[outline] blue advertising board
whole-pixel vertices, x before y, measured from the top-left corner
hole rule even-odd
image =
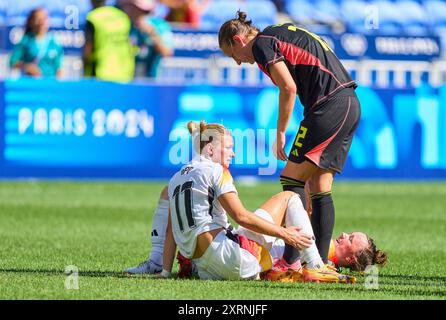
[[[192,156],[192,149],[186,123],[190,120],[222,123],[232,130],[235,142],[235,155],[231,170],[234,176],[253,175],[262,178],[273,178],[279,175],[284,163],[275,159],[270,149],[274,140],[278,106],[278,92],[276,87],[250,86],[241,87],[200,85],[171,86],[142,83],[120,84],[94,81],[64,82],[49,80],[20,79],[0,82],[0,178],[27,177],[144,178],[167,178]],[[357,89],[362,108],[361,122],[356,134],[341,178],[358,179],[370,178],[383,179],[429,179],[446,178],[446,86],[436,89],[423,85],[416,89],[378,89],[363,87]],[[302,118],[302,109],[298,101],[287,132],[287,152],[289,150]]]
[[[441,52],[441,45],[440,38],[434,35],[424,36],[408,36],[402,35],[388,36],[365,35],[357,33],[348,33],[336,34],[320,34],[332,48],[340,59],[353,59],[406,60],[429,61],[440,58]],[[218,45],[218,35],[215,31],[180,29],[173,29],[173,39],[175,56],[182,57],[208,58],[214,55],[222,55]],[[79,55],[85,41],[83,26],[75,29],[55,28],[51,30],[67,54]],[[5,26],[0,28],[0,49],[10,51],[21,39],[24,29],[20,26]]]
[[[441,42],[439,37],[434,35],[426,36],[387,35],[383,36],[373,35],[365,35],[358,33],[346,33],[334,34],[319,34],[329,45],[340,59],[350,59],[354,60],[361,59],[396,60],[406,60],[429,61],[437,59],[441,56]],[[210,31],[193,31],[177,29],[174,33],[175,55],[187,57],[208,57],[212,55],[222,55],[218,45],[218,33]]]

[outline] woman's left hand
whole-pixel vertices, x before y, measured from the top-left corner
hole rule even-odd
[[[313,237],[309,235],[301,233],[300,230],[303,228],[296,226],[292,226],[285,228],[286,232],[286,236],[284,237],[284,241],[289,244],[300,250],[306,249],[307,248],[311,246],[314,242]]]
[[[279,132],[278,130],[275,142],[273,144],[273,152],[275,157],[280,160],[286,161],[288,160],[286,154],[284,150],[286,140],[285,137],[285,133],[283,132]]]

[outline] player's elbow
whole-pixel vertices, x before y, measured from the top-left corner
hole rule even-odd
[[[242,210],[238,212],[233,217],[235,221],[238,225],[245,226],[248,224],[249,220],[249,212],[246,210]]]

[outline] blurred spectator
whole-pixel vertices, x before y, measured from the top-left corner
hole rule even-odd
[[[210,0],[171,0],[167,1],[163,2],[170,8],[166,16],[166,20],[173,23],[177,23],[184,24],[190,27],[194,28],[198,28],[200,25],[200,19],[203,12],[207,6]]]
[[[155,7],[154,1],[150,0],[120,0],[118,3],[119,7],[127,13],[132,22],[131,38],[133,45],[137,48],[136,61],[137,66],[136,77],[148,77],[153,78],[157,77],[159,66],[163,57],[173,56],[173,35],[169,23],[163,19],[152,14]]]
[[[130,37],[131,23],[129,17],[121,10],[115,7],[105,5],[106,0],[91,0],[93,9],[87,16],[87,20],[85,34],[86,41],[83,50],[84,74],[86,76],[95,77],[102,80],[125,82],[132,80],[134,76],[135,68],[134,51],[130,41]]]
[[[63,55],[63,48],[57,43],[52,34],[48,32],[49,26],[49,18],[46,10],[42,8],[38,8],[31,11],[27,19],[25,29],[24,35],[19,44],[15,46],[10,59],[10,66],[21,70],[23,74],[36,77],[61,77],[61,67]]]
[[[285,0],[274,0],[272,1],[276,7],[278,11],[278,12],[282,13],[285,12]]]

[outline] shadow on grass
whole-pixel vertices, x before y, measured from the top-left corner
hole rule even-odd
[[[423,276],[401,275],[384,275],[379,278],[379,285],[378,289],[366,289],[364,282],[364,278],[358,278],[357,284],[319,284],[295,283],[267,282],[257,281],[250,285],[255,287],[288,289],[295,290],[296,287],[309,289],[308,286],[312,286],[316,291],[335,291],[347,293],[357,292],[358,293],[366,293],[372,296],[376,293],[376,295],[382,294],[397,295],[403,297],[409,297],[418,296],[442,298],[446,298],[446,277],[436,276]]]
[[[52,269],[54,270],[48,269],[50,270],[42,269],[0,269],[0,273],[24,273],[45,275],[58,276],[64,276],[68,275],[63,271],[59,270]],[[125,272],[113,271],[84,271],[80,270],[78,274],[81,278],[82,276],[87,277],[95,277],[99,278],[104,277],[127,278],[131,278],[136,276],[123,273]],[[151,275],[138,275],[137,278],[145,278],[150,279],[154,277]]]
[[[250,281],[244,282],[250,286],[287,289],[295,290],[297,285],[301,287],[305,287],[310,284],[319,291],[329,291],[350,292],[354,291],[363,293],[366,292],[371,294],[376,293],[385,293],[407,297],[413,296],[440,297],[446,297],[446,277],[438,276],[397,275],[387,274],[380,277],[379,289],[375,290],[366,289],[361,279],[354,285],[333,285],[327,284],[323,285],[299,283],[294,284],[290,283],[271,282],[263,281]],[[133,276],[117,271],[90,271],[79,271],[79,276],[87,277],[100,278],[112,277],[117,278],[125,278],[152,279],[153,275]],[[65,272],[60,270],[42,269],[0,269],[0,273],[16,273],[35,274],[57,276],[66,276]],[[418,288],[401,288],[401,286],[418,286]],[[426,288],[424,291],[422,287]]]

